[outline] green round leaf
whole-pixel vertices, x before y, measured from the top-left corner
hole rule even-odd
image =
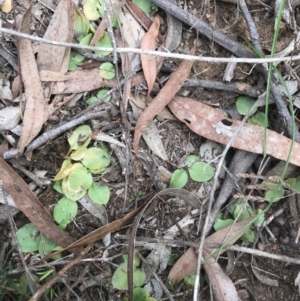
[[[218,231],[232,224],[233,224],[234,220],[232,219],[223,219],[222,216],[223,216],[222,213],[219,213],[217,216],[217,217],[213,226],[215,231],[217,232]]]
[[[88,194],[91,200],[98,204],[100,204],[104,205],[108,203],[110,195],[110,191],[108,186],[104,185],[97,185],[94,181],[92,185],[89,189],[88,192]]]
[[[212,167],[208,164],[204,162],[196,162],[189,168],[188,168],[191,179],[197,182],[204,182],[208,181],[213,178],[214,174],[214,171]]]
[[[138,287],[136,288],[134,288],[133,293],[133,301],[147,301],[149,294],[145,289]]]
[[[189,155],[186,159],[186,165],[187,167],[191,167],[192,165],[193,164],[199,160],[198,156],[196,155]]]
[[[75,150],[81,146],[83,146],[87,147],[91,140],[91,136],[92,132],[90,127],[87,125],[82,125],[75,129],[72,134],[68,139],[68,141],[71,150]]]
[[[238,217],[238,221],[240,221],[244,220],[248,218],[253,214],[254,214],[253,210],[250,205],[247,205],[245,206],[244,202],[235,206],[235,211],[234,209],[233,217],[236,218]]]
[[[290,179],[287,179],[285,182],[291,186],[296,192],[300,193],[300,175],[299,177]]]
[[[99,90],[97,94],[97,98],[100,99],[108,92],[110,91],[106,89],[102,89],[100,90]],[[109,102],[111,99],[111,95],[107,96],[103,101],[105,102]]]
[[[242,241],[246,242],[250,242],[250,243],[254,242],[255,236],[255,234],[253,230],[249,229],[241,238]]]
[[[97,170],[101,169],[103,170],[110,164],[111,160],[110,161],[110,156],[107,151],[101,148],[95,147],[90,147],[92,148],[88,148],[86,153],[82,161],[83,165],[90,169]]]
[[[91,186],[93,182],[93,179],[91,174],[89,170],[80,163],[75,163],[72,168],[71,171],[70,175],[68,176],[67,181],[69,189],[76,191],[78,191],[82,189],[84,190],[88,190]]]
[[[255,113],[252,117],[248,119],[248,122],[251,124],[257,125],[264,126],[265,116],[265,114],[259,111]]]
[[[265,195],[265,199],[268,201],[272,202],[276,202],[280,200],[282,197],[283,199],[284,194],[284,190],[283,189],[279,189],[278,191],[275,190],[267,191]]]
[[[265,193],[265,199],[268,201],[272,202],[276,202],[283,198],[284,194],[284,190],[282,186],[282,185],[276,183],[265,181],[261,184],[267,186],[270,190]]]
[[[99,0],[88,0],[84,3],[83,8],[83,10],[84,14],[88,20],[94,21],[99,19],[100,18],[104,15],[104,8]]]
[[[75,18],[74,30],[74,34],[77,38],[78,41],[80,41],[83,37],[87,35],[89,27],[89,22],[87,19],[80,11],[76,10],[75,9],[76,20]]]
[[[93,37],[92,33],[89,33],[89,34],[82,38],[79,44],[81,45],[88,46],[90,43],[92,39],[92,35]]]
[[[57,203],[54,208],[53,213],[53,217],[55,221],[59,224],[63,224],[66,225],[70,223],[76,216],[78,208],[78,207],[77,203],[65,197],[62,197]]]
[[[112,44],[109,36],[107,32],[104,32],[104,33],[101,39],[96,42],[95,45],[96,47],[100,47],[111,48],[112,46]],[[96,54],[100,56],[107,56],[113,51],[95,51],[95,55]]]
[[[127,274],[122,268],[118,268],[114,273],[112,277],[112,283],[113,287],[119,290],[127,290],[128,288],[128,278]]]
[[[139,287],[143,285],[145,281],[146,277],[146,273],[140,269],[136,269],[134,270],[133,279],[134,285],[137,287]]]
[[[113,64],[109,62],[106,62],[102,64],[101,65],[99,68],[100,72],[99,73],[100,77],[104,78],[102,79],[107,79],[109,80],[114,78],[115,76],[115,69]]]
[[[89,170],[86,168],[80,163],[76,163],[72,166],[70,175],[66,178],[64,178],[62,184],[62,188],[63,192],[67,198],[73,201],[76,201],[82,197],[83,197],[86,192],[91,186],[93,182],[92,176]]]
[[[150,13],[152,12],[150,11],[157,11],[158,9],[156,5],[154,4],[149,0],[133,0],[132,2],[136,4],[149,18],[153,19],[153,18]]]
[[[188,276],[184,278],[185,283],[191,286],[194,286],[196,278],[196,274],[195,273],[193,274]]]
[[[262,226],[265,220],[264,214],[262,213],[262,209],[258,209],[257,211],[258,217],[256,221],[254,222],[255,224],[258,228]]]
[[[53,249],[57,247],[57,245],[52,241],[46,237],[44,236],[42,236],[42,237],[39,244],[39,253],[41,257],[43,257],[49,254]]]
[[[69,199],[73,201],[76,201],[83,197],[86,193],[87,191],[83,189],[77,191],[73,190],[70,189],[68,185],[67,178],[64,178],[62,182],[62,187],[64,195]],[[63,225],[63,229],[65,226],[67,225]]]
[[[96,96],[93,96],[91,97],[86,101],[88,105],[90,105],[102,98],[107,92],[108,92],[110,91],[106,89],[102,89],[100,90],[99,90]],[[107,96],[103,101],[105,102],[109,102],[111,99],[111,95]]]
[[[183,188],[186,184],[188,180],[188,176],[185,170],[181,169],[177,169],[173,174],[170,181],[169,188]]]
[[[86,147],[82,146],[80,147],[73,152],[71,153],[70,157],[72,160],[79,161],[86,155],[87,149]]]
[[[21,250],[25,253],[34,252],[38,250],[39,249],[39,245],[41,238],[39,232],[33,224],[29,223],[28,223],[17,231],[16,234],[17,239],[19,243]]]
[[[252,107],[255,102],[255,100],[248,96],[239,96],[237,100],[236,105],[238,112],[242,115],[246,115],[248,112]],[[255,109],[252,113],[251,115],[255,113],[257,109]]]
[[[69,60],[68,70],[72,71],[77,70],[78,67],[81,66],[83,61],[84,61],[85,57],[78,53],[74,51],[71,51],[70,57]]]
[[[54,189],[58,192],[62,194],[63,194],[62,185],[62,181],[58,181],[54,183],[53,188]]]
[[[99,99],[97,97],[93,96],[88,99],[86,101],[87,104],[90,105],[97,101]]]

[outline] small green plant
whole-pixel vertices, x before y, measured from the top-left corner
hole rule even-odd
[[[46,237],[40,234],[40,233],[32,223],[28,223],[22,227],[16,232],[16,236],[22,252],[27,253],[37,252],[38,251],[41,257],[48,255],[51,251],[56,250],[61,250],[62,248],[56,245],[56,244]],[[58,259],[57,256],[60,258],[60,254],[56,255],[56,259]]]
[[[254,99],[248,96],[240,96],[239,98],[238,96],[236,103],[236,107],[238,111],[241,115],[245,115],[249,112],[253,105],[254,105],[255,101]],[[251,113],[252,116],[248,119],[248,122],[252,124],[257,125],[264,126],[265,120],[265,113],[263,113],[259,111],[258,112],[256,107]]]
[[[113,64],[109,62],[106,62],[102,64],[101,65],[99,68],[100,72],[99,70],[100,77],[104,78],[109,80],[114,78],[115,76],[115,68]]]
[[[240,197],[231,208],[230,213],[233,218],[230,217],[225,219],[221,213],[219,213],[214,224],[215,232],[232,224],[237,217],[237,221],[241,221],[246,219],[257,214],[258,213],[259,217],[255,223],[258,227],[263,224],[264,217],[261,210],[255,211],[249,204],[245,204],[244,200]],[[271,203],[277,202],[284,197],[285,192],[283,188],[291,188],[295,193],[300,193],[300,176],[296,178],[290,178],[284,181],[278,180],[274,182],[268,181],[267,180],[263,181],[261,185],[265,187],[264,199]],[[254,242],[254,232],[252,227],[246,232],[242,238],[243,241],[250,242]]]
[[[100,185],[93,181],[93,174],[104,172],[112,160],[108,150],[103,144],[95,147],[88,147],[91,140],[91,128],[86,125],[82,125],[74,130],[74,131],[68,140],[70,147],[68,154],[62,165],[60,170],[54,179],[55,183],[53,187],[55,190],[64,195],[55,206],[53,213],[54,220],[58,223],[60,228],[64,229],[73,219],[77,213],[77,205],[76,201],[83,197],[87,193],[91,200],[99,204],[105,204],[108,202],[110,195],[110,191],[108,185]]]
[[[90,105],[97,101],[99,99],[103,97],[109,90],[105,89],[102,89],[97,92],[96,96],[93,96],[91,97],[86,101],[88,105]],[[111,99],[111,95],[110,95],[104,99],[104,102],[109,102]]]
[[[210,164],[203,162],[199,162],[198,156],[194,155],[189,155],[186,160],[185,164],[189,173],[191,179],[196,182],[205,182],[211,180],[214,175],[214,171]],[[186,184],[188,181],[188,175],[185,169],[177,169],[173,174],[170,180],[169,188],[183,188]]]
[[[10,278],[5,271],[5,270],[0,267],[0,301],[10,300],[14,300],[23,301],[28,300],[30,297],[30,290],[27,279],[25,275],[23,275],[19,278],[18,279]],[[33,274],[34,280],[34,281],[38,281],[37,277]]]
[[[83,13],[75,9],[74,37],[77,39],[80,45],[89,45],[95,33],[95,30],[90,21],[94,21],[98,20],[103,17],[104,13],[104,5],[103,0],[86,0],[83,6]],[[82,64],[86,57],[72,50],[69,59],[68,70],[71,71],[77,70]],[[102,36],[95,44],[96,47],[100,47],[111,48],[112,44],[109,36],[106,31]],[[110,65],[102,68],[109,69],[109,76],[108,73],[100,69],[100,77],[103,73],[105,79],[111,79],[115,77],[114,67],[113,69]],[[110,55],[112,51],[95,51],[95,54],[102,56],[106,56]],[[118,18],[119,17],[115,16],[112,23],[112,27],[118,27]]]
[[[101,185],[96,183],[93,178],[93,174],[97,174],[105,171],[111,161],[111,157],[108,150],[104,145],[100,145],[93,147],[87,147],[91,141],[91,136],[92,132],[90,127],[86,125],[82,125],[75,129],[72,134],[68,139],[70,149],[64,161],[60,170],[54,179],[55,183],[53,187],[56,191],[64,195],[57,203],[54,207],[53,213],[53,217],[61,229],[65,229],[68,224],[76,217],[78,208],[77,201],[87,193],[91,200],[98,204],[105,204],[109,201],[110,191],[108,185]],[[18,230],[16,234],[22,252],[29,253],[38,251],[41,257],[47,255],[54,250],[62,249],[45,236],[41,235],[33,224],[29,223]]]
[[[255,215],[256,213],[252,207],[248,204],[245,204],[244,200],[240,198],[234,204],[231,208],[230,213],[233,218],[230,218],[224,219],[222,213],[219,213],[214,224],[214,231],[218,231],[234,223],[234,220],[240,221],[248,219],[250,217]],[[254,242],[255,237],[253,225],[241,238],[243,241],[248,242]],[[264,220],[264,216],[262,215],[261,215],[259,220],[256,221],[255,224],[257,227],[261,226]],[[258,213],[262,211],[258,210]]]
[[[146,276],[145,272],[140,269],[140,261],[139,257],[135,255],[134,257],[134,261],[133,282],[135,287],[133,291],[133,301],[154,301],[157,300],[149,296],[149,293],[145,289],[141,287],[145,283]],[[123,258],[123,263],[121,263],[118,269],[114,273],[112,277],[112,283],[113,287],[119,290],[128,290],[128,275],[127,271],[128,267],[128,255],[124,253]],[[123,298],[123,301],[127,301],[129,298]]]
[[[149,18],[153,19],[153,17],[154,13],[158,11],[158,7],[155,4],[148,0],[133,0],[132,2],[136,4]]]

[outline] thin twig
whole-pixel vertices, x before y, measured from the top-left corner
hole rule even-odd
[[[44,133],[29,144],[25,151],[26,153],[34,150],[41,146],[47,142],[55,138],[64,132],[79,124],[80,124],[88,120],[91,120],[98,117],[105,116],[107,113],[107,108],[106,106],[105,110],[98,111],[96,112],[92,112],[85,115],[76,119],[71,120],[71,121],[60,126],[56,128]],[[14,157],[18,152],[18,150],[16,149],[12,149],[4,153],[3,158],[6,159],[10,159]]]
[[[5,201],[5,207],[9,222],[11,230],[13,240],[14,240],[18,249],[18,250],[22,264],[24,268],[25,274],[31,294],[34,294],[36,290],[36,284],[34,278],[30,272],[28,268],[19,243],[18,239],[17,239],[14,221],[9,208],[6,192],[3,187],[1,181],[0,182],[0,194],[4,196],[3,197]]]
[[[294,61],[300,59],[300,55],[291,56],[285,57],[263,58],[257,58],[249,57],[251,58],[243,57],[235,57],[225,58],[209,57],[188,55],[176,53],[153,51],[134,48],[129,48],[119,47],[115,49],[119,53],[135,53],[144,54],[169,58],[176,58],[181,59],[208,62],[213,62],[218,63],[222,62],[226,63],[231,62],[244,63],[257,64],[261,64],[273,62]],[[0,32],[20,37],[29,39],[30,40],[58,46],[69,47],[77,49],[85,49],[95,51],[113,51],[113,47],[100,47],[88,46],[71,43],[59,42],[30,35],[16,31],[5,28],[0,28]]]
[[[174,301],[175,301],[171,294],[170,293],[168,289],[161,280],[156,273],[152,271],[151,267],[149,267],[148,263],[143,256],[139,253],[137,253],[138,256],[148,269],[150,272],[159,283],[169,298],[169,300]]]
[[[147,250],[147,246],[154,248],[153,244],[160,244],[167,245],[173,247],[179,247],[177,246],[184,247],[190,246],[198,249],[199,244],[198,242],[184,241],[176,239],[170,240],[172,239],[158,238],[135,237],[135,245],[143,247]],[[279,255],[262,251],[255,249],[233,245],[224,246],[224,249],[253,255],[276,260],[289,263],[294,264],[300,265],[300,259],[296,257],[296,258],[289,257],[284,255]],[[204,247],[209,249],[216,248],[216,249],[220,247],[220,244],[212,244],[204,243]],[[128,235],[118,235],[114,238],[128,240]],[[128,243],[123,243],[119,245],[128,245]]]
[[[200,287],[200,272],[202,260],[202,255],[205,238],[208,233],[211,224],[212,218],[211,219],[212,204],[214,199],[214,195],[217,188],[217,181],[224,163],[225,157],[237,135],[253,112],[257,104],[255,103],[245,116],[229,141],[223,151],[215,173],[211,190],[208,204],[207,208],[206,217],[202,233],[198,250],[198,259],[196,276],[195,281],[193,300],[196,301],[198,300],[198,291]]]
[[[256,28],[255,22],[253,20],[246,3],[245,0],[239,0],[239,2],[238,2],[242,11],[248,27],[248,31],[249,30],[252,42],[257,49],[263,54],[263,52],[259,39],[259,34]]]
[[[80,252],[80,254],[63,268],[58,272],[56,276],[44,284],[28,301],[38,301],[39,299],[45,292],[47,290],[59,280],[69,269],[81,261],[84,256],[88,253],[91,248],[92,248],[93,244],[89,244],[84,250]]]

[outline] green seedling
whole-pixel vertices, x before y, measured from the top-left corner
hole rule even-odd
[[[238,111],[241,115],[246,115],[251,109],[255,101],[254,99],[248,96],[239,96],[236,103],[236,107]],[[256,107],[251,113],[252,116],[248,119],[248,122],[251,124],[263,126],[265,126],[265,113],[263,113],[259,111],[258,112]]]
[[[52,250],[56,248],[60,248],[53,242],[44,236],[40,234],[40,233],[33,224],[29,223],[22,227],[16,232],[16,236],[22,252],[26,253],[30,253],[38,251],[41,257],[45,257],[44,256],[49,254]]]
[[[68,66],[68,70],[71,71],[77,70],[82,64],[85,58],[80,54],[72,50],[70,54],[70,56]]]
[[[75,38],[80,42],[82,38],[83,38],[87,35],[90,28],[90,24],[88,20],[79,10],[75,9],[75,15],[74,34]]]
[[[88,194],[90,198],[91,199],[96,203],[104,205],[108,203],[110,196],[110,191],[107,185],[99,185],[93,182],[93,183],[89,190],[88,189]]]
[[[245,204],[244,200],[240,198],[234,204],[230,209],[230,212],[233,217],[234,218],[228,218],[224,219],[222,213],[219,213],[214,224],[214,231],[218,231],[234,223],[235,220],[240,221],[248,219],[250,217],[255,215],[256,213],[253,209],[249,204]],[[255,238],[255,234],[252,226],[251,228],[247,230],[245,234],[241,237],[242,240],[246,242],[253,242]],[[263,213],[255,223],[256,226],[258,227],[262,225],[264,221],[264,218]],[[258,210],[258,213],[262,211]]]
[[[284,195],[284,190],[281,184],[277,183],[270,182],[266,181],[264,181],[263,180],[262,185],[267,187],[268,191],[266,192],[264,198],[268,201],[276,202],[280,200]]]
[[[188,181],[188,176],[185,170],[181,169],[177,169],[173,174],[170,180],[169,188],[183,188],[186,184]]]
[[[77,201],[87,193],[93,201],[99,204],[105,204],[108,202],[110,194],[108,186],[102,185],[97,185],[93,180],[92,174],[103,172],[111,162],[111,158],[105,146],[87,147],[91,139],[91,130],[89,126],[84,125],[77,128],[69,138],[68,141],[70,145],[69,158],[64,161],[60,170],[53,180],[58,182],[53,186],[58,192],[63,193],[68,200]],[[58,216],[58,222],[63,229],[67,225],[66,221],[73,219],[73,215],[77,213],[77,209],[74,205],[72,208],[72,215],[69,211],[67,214],[70,215]],[[64,205],[68,201],[64,200]]]
[[[76,217],[78,208],[77,202],[75,202],[71,200],[66,197],[62,197],[55,206],[53,212],[53,216],[54,220],[58,223],[61,229],[65,229],[68,224]]]
[[[158,11],[158,7],[155,4],[148,0],[133,0],[132,2],[136,4],[141,10],[145,12],[145,13],[149,18],[153,19],[153,14]]]
[[[96,31],[90,21],[94,21],[98,20],[103,17],[105,9],[104,8],[105,6],[103,0],[86,0],[83,6],[83,13],[75,9],[74,36],[78,40],[80,45],[89,45]],[[70,57],[69,59],[68,70],[71,71],[77,70],[82,64],[85,58],[85,57],[75,51],[71,51]],[[109,36],[107,32],[104,33],[100,40],[95,43],[95,47],[100,47],[111,48],[112,44]],[[112,69],[110,65],[108,66],[103,66],[104,70],[100,70],[101,75],[100,76],[106,79],[111,79],[115,77],[114,67]],[[95,54],[102,56],[108,56],[113,51],[95,51]],[[114,16],[112,23],[112,27],[117,28],[119,25],[118,16]]]
[[[214,171],[212,167],[208,164],[204,162],[198,162],[199,158],[195,155],[189,155],[187,158],[185,163],[187,167],[190,176],[193,181],[198,182],[205,182],[211,180],[214,175]],[[169,188],[183,188],[186,184],[188,181],[188,177],[187,172],[183,169],[177,169],[173,174],[170,181]]]
[[[17,279],[14,279],[8,276],[6,272],[0,267],[0,301],[10,300],[14,300],[23,301],[28,300],[30,297],[30,290],[26,276],[24,275]],[[35,281],[38,281],[38,278],[34,275],[32,274],[33,279],[31,280]]]
[[[255,114],[248,119],[248,123],[261,126],[264,126],[265,114],[265,113],[259,111],[258,110]]]
[[[123,290],[127,290],[128,288],[128,277],[127,273],[128,265],[128,256],[129,255],[125,254],[121,257],[123,257],[124,262],[120,264],[120,266],[114,273],[112,277],[112,284],[116,289]],[[145,272],[138,268],[140,264],[140,260],[138,256],[134,255],[134,268],[133,281],[135,286],[138,287],[142,286],[145,282],[146,276]]]
[[[143,288],[141,287],[144,283],[146,279],[146,273],[139,268],[140,264],[140,259],[135,254],[133,263],[134,265],[133,278],[133,282],[135,287],[133,291],[133,301],[156,301],[156,299],[150,297],[148,292]],[[128,290],[128,276],[127,272],[128,268],[128,256],[129,255],[125,254],[122,256],[124,261],[120,265],[120,266],[114,273],[112,277],[112,283],[113,287],[119,290]],[[128,300],[128,298],[121,299],[124,301]]]
[[[70,150],[75,150],[79,148],[81,146],[88,146],[91,140],[91,136],[92,132],[90,127],[87,125],[82,125],[75,129],[72,134],[68,139],[68,142],[70,146]]]
[[[192,166],[188,168],[191,179],[197,182],[204,182],[208,181],[213,178],[214,174],[214,171],[212,167],[208,164],[204,162],[195,162],[195,163],[191,165]]]
[[[95,43],[96,48],[97,47],[101,47],[110,48],[112,47],[112,44],[109,36],[107,32],[104,32],[104,33],[101,39]],[[95,51],[95,55],[96,54],[100,56],[108,56],[113,51]]]
[[[102,98],[107,92],[108,92],[110,91],[106,89],[102,89],[100,90],[99,90],[96,96],[93,96],[91,97],[86,101],[88,105],[90,105]],[[104,99],[103,102],[109,102],[111,99],[111,95],[110,95]]]
[[[132,195],[131,196],[129,199],[129,202],[139,201],[140,200],[143,195],[144,197],[144,192],[142,191],[138,191]]]
[[[241,96],[237,98],[236,105],[238,112],[242,115],[246,115],[251,109],[255,102],[256,101],[252,98],[248,96]],[[251,114],[252,115],[256,112],[256,108]]]
[[[104,14],[104,6],[101,0],[88,0],[84,3],[83,8],[83,10],[84,14],[88,20],[93,21],[95,21],[101,18]]]
[[[16,232],[16,236],[22,252],[27,253],[38,251],[40,242],[41,241],[41,237],[39,232],[33,224],[29,223],[22,227]]]
[[[102,64],[101,65],[99,68],[99,75],[104,79],[112,80],[115,76],[115,68],[113,64],[109,62],[106,62]]]
[[[103,0],[88,0],[84,3],[83,8],[83,10],[84,14],[88,20],[93,21],[99,20],[99,19],[103,17],[105,12],[104,8],[105,6]],[[117,28],[119,24],[118,25],[118,21],[116,17],[114,17],[112,23],[112,27]]]

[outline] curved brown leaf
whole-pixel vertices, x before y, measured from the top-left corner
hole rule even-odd
[[[234,285],[232,281],[224,272],[220,266],[215,260],[216,259],[211,258],[204,264],[204,268],[207,276],[208,276],[214,298],[214,300],[219,301],[238,301],[239,299]],[[210,254],[204,251],[202,256],[206,257]]]
[[[149,96],[154,84],[157,75],[156,58],[152,56],[145,54],[141,54],[141,58],[142,66],[144,74],[148,87],[148,96]],[[141,42],[141,49],[150,50],[155,50],[156,48],[156,40],[158,36],[159,32],[160,23],[160,19],[159,15],[156,15],[149,29],[145,34]]]
[[[53,222],[52,217],[49,212],[45,209],[38,199],[29,188],[25,181],[0,157],[0,168],[1,172],[0,181],[4,188],[12,197],[18,207],[38,230],[47,237],[53,241],[58,245],[65,248],[74,242],[74,240],[68,233],[63,231]],[[80,248],[75,248],[71,250],[78,253]]]
[[[173,98],[189,75],[194,61],[183,61],[177,69],[173,73],[168,81],[160,91],[153,101],[149,105],[143,112],[139,118],[136,125],[133,146],[135,152],[138,156],[139,151],[138,148],[139,141],[142,135],[142,131],[146,129],[148,122],[152,120]],[[195,46],[191,49],[190,54],[195,54]]]
[[[34,53],[32,47],[32,43],[29,39],[19,38],[18,43],[18,48],[21,71],[22,79],[24,85],[26,96],[26,103],[23,121],[23,125],[20,139],[18,143],[18,149],[21,153],[27,145],[33,140],[40,131],[44,122],[46,102],[42,86],[39,75]],[[25,33],[29,33],[31,13],[31,5],[24,15],[21,22],[20,31]]]
[[[173,101],[169,104],[169,108],[176,117],[187,125],[192,131],[201,136],[225,145],[227,144],[238,127],[240,123],[240,121],[227,118],[227,116],[219,110],[191,99],[176,96]],[[240,130],[232,144],[233,147],[254,153],[261,154],[263,153],[264,140],[264,129],[263,127],[246,123]],[[286,161],[288,156],[292,140],[271,130],[267,130],[266,153],[280,160]],[[295,142],[290,160],[291,163],[300,167],[300,144]]]
[[[173,282],[178,282],[182,280],[186,277],[196,272],[197,266],[197,257],[194,252],[194,248],[191,247],[179,258],[172,268],[168,276],[169,279]],[[229,226],[218,231],[214,233],[205,239],[205,243],[222,245],[224,242],[224,240],[229,241],[231,245],[240,238],[245,232],[248,228],[244,229],[253,219],[253,217],[245,220]],[[204,258],[213,253],[216,249],[210,249],[206,248],[205,251]],[[212,256],[215,256],[221,254],[226,250],[224,248]]]

